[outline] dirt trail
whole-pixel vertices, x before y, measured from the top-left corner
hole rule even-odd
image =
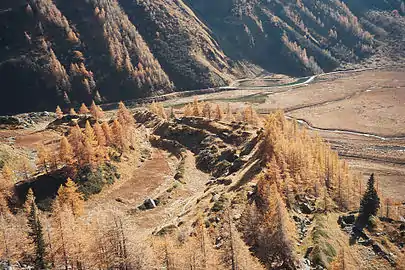
[[[205,184],[208,180],[210,176],[202,172],[196,168],[194,155],[188,151],[186,157],[184,179],[185,184],[180,184],[169,193],[167,190],[173,187],[175,182],[173,176],[175,173],[168,162],[172,161],[167,152],[154,149],[151,159],[146,161],[139,167],[133,169],[136,164],[130,161],[124,166],[127,171],[123,177],[111,187],[105,190],[100,194],[91,198],[88,202],[86,206],[89,212],[111,212],[125,216],[129,225],[130,237],[138,240],[147,238],[153,233],[166,226],[172,225],[176,226],[185,214],[192,209],[198,199],[204,192]],[[136,209],[147,198],[151,198],[155,199],[162,196],[165,197],[164,201],[154,209],[143,211]]]
[[[159,230],[164,227],[172,225],[176,226],[189,211],[192,210],[197,200],[204,192],[205,184],[210,177],[208,174],[202,172],[196,168],[194,155],[191,152],[187,151],[185,163],[184,184],[182,184],[176,188],[170,193],[169,198],[165,204],[157,207],[156,209],[145,211],[135,215],[139,227],[140,227],[150,234],[151,232]]]

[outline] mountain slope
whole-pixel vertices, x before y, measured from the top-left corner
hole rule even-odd
[[[220,1],[208,0],[95,0],[85,1],[41,0],[19,1],[4,0],[0,5],[0,76],[3,96],[0,102],[0,114],[39,110],[52,110],[58,104],[66,108],[73,107],[83,102],[111,102],[184,90],[224,86],[237,77],[246,77],[263,71],[301,76],[330,71],[339,67],[349,67],[356,63],[376,63],[375,59],[384,59],[388,62],[401,60],[403,48],[405,3],[401,0],[378,1],[302,0],[224,0]]]

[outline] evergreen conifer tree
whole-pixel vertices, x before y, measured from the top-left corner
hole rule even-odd
[[[360,217],[363,221],[367,222],[370,217],[377,214],[378,210],[380,207],[380,199],[374,186],[375,181],[374,176],[372,173],[368,181],[367,188],[367,189],[361,201],[360,206]]]
[[[28,215],[28,224],[29,230],[28,235],[32,242],[34,246],[35,254],[35,269],[41,270],[47,268],[46,258],[46,244],[44,239],[43,228],[39,216],[38,209],[36,205],[34,197],[29,198],[30,207],[30,211]]]

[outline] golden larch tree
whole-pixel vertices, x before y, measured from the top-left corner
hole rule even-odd
[[[72,266],[72,256],[71,252],[72,246],[71,242],[73,237],[72,233],[74,228],[71,228],[72,223],[73,215],[69,208],[61,203],[59,196],[57,196],[53,203],[51,216],[52,222],[52,238],[50,242],[52,246],[50,257],[55,265],[63,265],[65,269],[67,269]]]
[[[235,121],[235,118],[233,114],[229,103],[228,102],[226,110],[225,114],[226,112],[225,120],[229,122]]]
[[[49,150],[45,148],[44,144],[42,143],[37,146],[37,165],[39,169],[45,171],[47,174],[50,167],[51,161],[51,155]]]
[[[269,267],[270,266],[276,264],[283,265],[283,268],[288,269],[296,269],[297,261],[294,240],[295,230],[295,226],[290,217],[284,202],[281,197],[276,184],[275,183],[271,185],[270,190],[269,207],[265,213],[263,219],[263,223],[260,229],[261,233],[258,240],[259,246],[259,253]]]
[[[82,132],[81,128],[76,124],[75,126],[70,129],[70,133],[68,137],[68,140],[72,148],[74,154],[74,158],[75,160],[79,165],[83,163],[83,153],[85,137]]]
[[[157,104],[154,100],[148,107],[151,112],[155,114],[158,114],[158,109]]]
[[[113,122],[112,129],[112,136],[114,145],[121,151],[125,151],[128,147],[128,143],[125,132],[121,124],[118,120],[114,120]]]
[[[107,140],[106,142],[106,137],[103,130],[102,126],[97,122],[93,125],[94,133],[98,142],[98,145],[102,147],[106,146]]]
[[[69,113],[71,115],[77,115],[77,114],[74,108],[70,108]]]
[[[60,139],[59,155],[59,159],[61,162],[63,164],[68,166],[73,164],[74,158],[74,153],[72,149],[72,147],[68,140],[65,136],[62,136],[61,141]]]
[[[76,124],[75,126],[71,128],[69,134],[68,139],[72,147],[75,154],[77,155],[77,153],[81,148],[81,144],[83,143],[84,139],[84,137],[81,128]]]
[[[211,104],[209,102],[205,102],[204,107],[203,105],[202,116],[206,118],[211,119]]]
[[[94,130],[89,121],[86,121],[85,127],[84,134],[85,139],[88,139],[92,146],[95,147],[98,145],[97,138]]]
[[[184,116],[187,117],[193,116],[193,106],[191,104],[187,104],[184,108],[183,110],[184,112]]]
[[[101,126],[104,133],[104,136],[106,141],[106,145],[111,145],[113,142],[112,131],[110,125],[109,126],[108,122],[103,122]]]
[[[10,183],[14,183],[15,181],[15,174],[13,170],[11,168],[7,163],[5,163],[2,169],[2,173],[1,175],[6,182]]]
[[[27,157],[21,157],[18,163],[18,170],[23,176],[25,180],[28,180],[35,171],[35,167],[34,166]]]
[[[165,110],[162,104],[163,103],[158,103],[158,108],[157,106],[158,112],[158,114],[161,118],[166,119],[167,119],[167,115]]]
[[[61,110],[60,106],[57,106],[56,111],[55,112],[58,119],[61,119],[63,116],[64,115],[62,110]]]
[[[194,98],[194,99],[192,107],[192,115],[196,117],[201,116],[200,104],[199,103],[197,98]]]
[[[80,166],[89,166],[93,169],[94,169],[98,161],[97,156],[97,146],[94,145],[94,141],[93,141],[87,137],[86,136],[83,143],[83,147],[81,151],[81,155],[80,162],[79,161]]]
[[[84,103],[82,103],[80,108],[79,109],[79,114],[86,114],[90,113],[90,111]]]
[[[31,206],[33,201],[35,201],[35,197],[32,189],[30,187],[29,189],[26,196],[23,208],[26,214],[29,214],[31,210]]]
[[[131,112],[126,108],[125,104],[121,101],[120,103],[119,101],[119,107],[117,113],[117,118],[119,122],[121,125],[126,127],[127,128],[135,126],[135,120]]]
[[[79,192],[78,187],[74,181],[70,178],[68,178],[64,186],[63,185],[59,188],[58,193],[59,200],[61,205],[65,205],[71,210],[75,217],[79,217],[83,214],[84,206],[84,200],[82,194]]]
[[[215,116],[214,119],[217,120],[222,120],[223,116],[223,113],[221,108],[218,103],[216,106],[215,112]]]
[[[252,105],[248,105],[244,110],[242,116],[242,121],[246,122],[247,123],[255,125],[258,124],[259,120],[259,118],[255,110],[254,110]]]
[[[99,106],[95,104],[94,100],[93,100],[90,108],[90,112],[93,117],[97,120],[102,118],[104,117],[104,113]]]
[[[11,196],[14,185],[12,176],[12,172],[9,168],[7,164],[6,163],[3,167],[3,171],[0,175],[0,213],[2,213],[2,209],[6,211],[8,211],[8,200]]]

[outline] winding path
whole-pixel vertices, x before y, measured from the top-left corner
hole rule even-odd
[[[317,131],[322,131],[352,135],[367,137],[381,140],[386,141],[390,141],[405,140],[405,136],[383,136],[371,133],[362,132],[353,130],[340,129],[322,128],[313,126],[311,123],[304,119],[296,118],[295,118],[291,116],[285,116],[290,119],[295,119],[299,124],[303,125],[309,129]]]

